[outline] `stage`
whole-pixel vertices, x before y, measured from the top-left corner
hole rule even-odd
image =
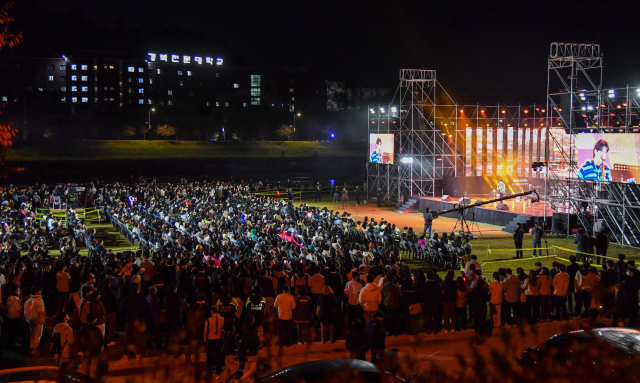
[[[547,204],[546,209],[543,201],[533,202],[529,197],[509,199],[502,202],[509,210],[501,210],[497,209],[499,202],[494,202],[465,210],[465,218],[469,224],[475,219],[475,222],[503,226],[503,231],[510,232],[514,231],[518,222],[522,224],[524,230],[528,231],[533,226],[535,221],[543,221],[546,216],[547,222],[547,228],[551,229],[552,220],[566,220],[567,214],[566,209],[559,207],[555,211]],[[447,201],[443,201],[441,197],[413,197],[409,199],[415,202],[411,208],[412,212],[424,212],[427,207],[434,211],[443,211],[452,209],[458,206],[458,197],[449,197]],[[493,195],[467,195],[472,205],[480,201],[496,199]],[[459,218],[460,212],[451,212],[440,215],[449,218]]]

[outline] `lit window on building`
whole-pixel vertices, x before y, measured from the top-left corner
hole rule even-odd
[[[139,73],[144,73],[144,69],[141,67],[139,67],[138,70]]]
[[[77,103],[77,97],[72,97],[71,100],[72,103]]]
[[[250,77],[251,87],[260,87],[261,85],[261,75],[251,75]]]
[[[150,99],[148,99],[148,104],[151,105],[152,105],[152,100]]]
[[[219,102],[215,102],[215,106],[218,107],[220,106],[220,103]]]
[[[134,72],[135,70],[135,68],[131,66],[127,68],[128,72]]]
[[[60,65],[60,69],[61,71],[65,71],[66,69],[66,65]]]
[[[86,103],[88,102],[88,97],[82,97],[81,100],[81,102]]]
[[[293,97],[291,97],[291,102],[294,102],[295,100],[295,98]]]
[[[247,107],[247,103],[243,103],[243,107]]]
[[[76,75],[72,75],[71,77],[71,81],[77,81],[77,76]]]
[[[71,70],[76,70],[77,69],[77,65],[76,64],[72,64],[71,66]]]
[[[156,72],[157,70],[157,74],[162,74],[162,72],[160,68],[157,68]]]
[[[216,78],[219,78],[220,77],[220,73],[216,72]]]
[[[113,101],[112,102],[116,100],[113,98],[109,98],[109,101]]]
[[[144,83],[144,79],[143,78],[139,78],[138,81],[138,83]]]
[[[128,82],[131,83],[133,82],[133,78],[128,78]]]
[[[153,84],[153,79],[149,79],[149,84]]]
[[[167,103],[169,106],[173,105],[173,104],[172,100],[168,100]]]
[[[66,97],[62,97],[61,100],[62,102],[66,102]]]
[[[261,89],[259,88],[251,88],[251,96],[260,96],[261,94]]]
[[[179,85],[182,86],[184,85],[184,82],[183,81],[179,81]]]
[[[294,93],[294,88],[290,88],[289,92],[290,90],[290,93]]]
[[[66,92],[66,86],[64,86],[60,88],[62,92]]]
[[[144,99],[139,99],[139,104],[144,104]]]
[[[94,99],[94,103],[98,103],[99,100],[96,96]]]
[[[138,93],[142,94],[143,92],[144,94],[144,89],[143,88],[139,88],[138,91]]]
[[[225,107],[230,107],[230,103],[229,102],[225,102]]]
[[[114,69],[114,67],[115,66],[111,65],[110,64],[109,69]]]
[[[97,65],[94,65],[94,71],[97,71],[98,67]]]
[[[7,96],[2,96],[2,101],[4,101],[4,102],[8,101],[8,100]]]
[[[72,92],[77,92],[77,86],[72,86],[71,89]]]
[[[128,88],[128,93],[132,94],[133,92],[133,88]]]
[[[181,76],[182,74],[183,76],[183,71],[177,71],[177,74]]]
[[[169,95],[173,95],[173,91],[172,90],[168,90],[167,93]]]
[[[88,76],[81,76],[81,81],[88,81]]]
[[[251,100],[251,105],[260,105],[260,98],[258,97],[252,97]]]
[[[54,81],[54,77],[55,78],[53,75],[49,75],[48,77],[48,81]]]
[[[234,83],[233,86],[233,87],[237,89],[238,87],[239,89],[239,84],[238,83]]]
[[[88,65],[81,65],[81,70],[86,70],[84,71],[88,70]]]
[[[48,69],[51,70],[55,70],[55,65],[48,65]]]
[[[192,72],[191,71],[187,71],[187,76],[192,76]]]
[[[88,88],[87,86],[83,86],[81,89],[82,92],[88,92]]]

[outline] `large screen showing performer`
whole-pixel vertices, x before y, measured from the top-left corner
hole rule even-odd
[[[640,179],[640,134],[629,133],[625,134],[615,134],[584,133],[576,135],[576,146],[578,153],[578,163],[579,169],[577,175],[579,179],[614,182],[635,183]]]
[[[394,164],[394,134],[382,134],[370,133],[369,150],[369,162],[373,163],[388,164]]]

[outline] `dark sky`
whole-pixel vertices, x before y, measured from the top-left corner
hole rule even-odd
[[[640,85],[640,1],[532,1],[512,0],[507,2],[459,1],[365,1],[303,0],[289,1],[91,0],[71,3],[82,8],[91,21],[113,30],[119,20],[129,27],[158,24],[173,25],[201,33],[215,40],[224,41],[241,55],[249,66],[273,70],[283,67],[306,67],[323,78],[330,80],[348,80],[366,86],[397,86],[398,69],[403,68],[435,69],[441,82],[449,92],[470,103],[521,103],[544,102],[547,78],[547,58],[550,42],[601,43],[605,63],[604,86]],[[55,5],[55,0],[44,1]]]

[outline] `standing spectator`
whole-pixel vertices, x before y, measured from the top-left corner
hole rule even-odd
[[[566,304],[567,298],[567,293],[569,285],[570,279],[569,275],[565,272],[567,267],[563,264],[558,264],[557,268],[559,272],[553,279],[553,294],[555,302],[555,308],[556,321],[566,320],[567,318]]]
[[[360,304],[362,307],[364,312],[365,322],[367,326],[373,317],[374,314],[379,310],[379,306],[382,300],[381,289],[377,285],[373,283],[374,279],[373,275],[369,274],[367,277],[367,283],[361,291],[359,299]]]
[[[243,382],[253,381],[253,377],[257,370],[258,358],[258,352],[262,346],[262,342],[259,336],[258,331],[255,325],[255,318],[249,314],[247,318],[247,323],[243,331],[239,341],[239,350],[242,356],[246,358],[242,376],[240,381]]]
[[[574,240],[574,244],[576,244],[576,256],[578,262],[587,260],[584,253],[589,253],[590,243],[589,236],[585,232],[584,228],[579,228],[576,236]]]
[[[423,297],[425,317],[426,334],[437,333],[439,330],[440,320],[441,302],[442,296],[440,287],[436,281],[434,280],[436,275],[432,270],[427,270],[427,279],[424,285]]]
[[[315,202],[321,202],[321,190],[322,190],[321,186],[319,182],[318,181],[315,187]]]
[[[566,271],[570,278],[569,286],[567,294],[567,308],[569,313],[573,314],[574,310],[573,302],[576,297],[576,292],[574,283],[576,274],[580,269],[580,266],[576,262],[576,257],[572,254],[569,258],[570,264],[566,267]]]
[[[380,208],[382,207],[383,196],[383,192],[382,192],[381,188],[378,188],[377,197],[377,207]]]
[[[540,306],[540,322],[550,322],[551,320],[550,307],[551,303],[552,283],[551,277],[549,275],[549,269],[546,267],[542,267],[537,277],[537,281],[539,285],[538,289]]]
[[[431,237],[432,227],[433,216],[431,212],[430,214],[430,209],[428,206],[423,214],[424,224],[424,228],[423,233],[426,237],[428,239],[432,238]],[[428,231],[428,236],[427,235],[427,229]]]
[[[127,363],[131,357],[135,354],[137,359],[142,359],[142,349],[144,345],[143,337],[145,329],[144,323],[151,310],[148,302],[143,296],[139,294],[139,285],[132,282],[131,287],[132,293],[124,299],[120,305],[120,312],[123,316],[125,320],[125,328],[126,350],[122,358],[123,362]]]
[[[602,271],[601,275],[601,281],[603,293],[602,302],[602,316],[607,318],[611,317],[615,308],[615,294],[617,278],[617,274],[614,269],[614,262],[611,260],[606,260],[606,268]]]
[[[355,186],[355,192],[356,204],[359,205],[360,203],[360,190],[358,186]]]
[[[622,276],[626,271],[627,269],[625,259],[626,258],[625,254],[618,254],[618,262],[616,262],[614,266],[614,270],[617,272],[618,280],[622,280]]]
[[[24,303],[24,316],[30,327],[30,341],[31,355],[41,355],[38,349],[44,326],[46,319],[46,314],[45,305],[41,295],[42,289],[38,286],[34,286],[31,291],[31,297]]]
[[[477,260],[477,255],[473,254],[471,254],[470,259],[470,261],[466,263],[465,268],[465,274],[468,276],[473,273],[477,270],[482,271],[482,267],[480,263]]]
[[[96,325],[97,319],[95,313],[89,313],[87,316],[87,323],[79,330],[78,337],[79,349],[82,353],[82,363],[78,368],[77,372],[89,376],[94,379],[99,378],[100,375],[98,371],[99,367],[99,362],[102,356],[102,347],[104,343],[104,340],[102,332]]]
[[[146,297],[150,307],[150,320],[151,318],[149,331],[151,335],[151,344],[154,344],[157,350],[162,349],[162,342],[161,338],[162,332],[161,324],[162,310],[161,304],[158,295],[157,288],[154,286],[150,286],[148,290],[149,290],[149,295]]]
[[[400,287],[395,282],[395,276],[390,276],[386,278],[386,283],[382,289],[382,293],[384,306],[385,318],[387,322],[387,327],[390,331],[390,336],[399,335],[400,330],[399,328],[400,314],[399,316],[401,296],[402,296]],[[408,303],[410,304],[417,303],[420,307],[420,300],[414,289],[410,279],[407,277],[407,292],[414,295],[414,302]],[[407,321],[407,325],[409,325],[409,321]]]
[[[345,341],[345,345],[346,349],[350,352],[350,359],[357,359],[366,361],[366,353],[369,349],[369,337],[363,332],[363,328],[362,323],[359,319],[355,319],[350,327],[350,331]]]
[[[597,233],[595,240],[595,245],[596,261],[599,266],[601,263],[601,256],[606,258],[609,245],[609,238],[604,228]],[[604,265],[607,260],[603,257],[602,261]]]
[[[42,294],[42,298],[45,305],[46,310],[49,315],[46,319],[50,319],[53,315],[55,311],[56,299],[56,287],[57,283],[56,272],[52,269],[52,265],[48,262],[44,262],[44,269],[42,273],[42,284],[40,285]]]
[[[588,262],[584,262],[582,267],[576,275],[574,282],[574,286],[576,291],[576,306],[574,316],[575,319],[579,318],[583,316],[582,309],[584,305],[585,311],[584,316],[586,317],[591,306],[592,297],[592,293],[600,279],[600,277],[596,275],[591,271],[589,269],[590,265]]]
[[[278,295],[273,306],[278,310],[278,334],[280,342],[280,345],[288,347],[291,345],[293,318],[293,311],[296,307],[295,299],[289,292],[290,289],[288,284],[284,284],[283,288],[283,293]]]
[[[224,324],[224,319],[219,316],[219,310],[217,306],[213,305],[210,309],[211,315],[205,322],[204,333],[204,341],[206,344],[206,360],[209,373],[213,369],[218,376],[222,373],[222,371],[224,356],[223,348],[222,331]]]
[[[490,311],[493,322],[493,327],[497,328],[501,326],[502,311],[502,307],[504,288],[505,285],[500,281],[500,275],[498,272],[494,272],[493,275],[494,280],[489,283],[490,301]]]
[[[544,230],[543,229],[540,225],[538,221],[534,221],[534,227],[532,228],[533,244],[533,257],[536,257],[536,247],[538,250],[538,256],[542,256],[541,245],[541,240],[544,234]]]
[[[70,285],[71,277],[67,272],[67,265],[62,265],[56,275],[56,288],[57,292],[56,301],[56,312],[59,313],[68,311]]]
[[[182,334],[183,328],[182,329],[183,321],[182,310],[186,305],[182,298],[177,293],[177,289],[171,285],[168,286],[169,294],[164,297],[164,305],[166,321],[165,348],[176,357],[180,355],[180,339]]]
[[[222,332],[223,345],[225,356],[224,365],[225,363],[225,369],[220,377],[223,383],[229,382],[239,367],[238,352],[238,339],[234,324],[236,319],[235,315],[228,314],[225,318],[225,323]]]
[[[330,340],[332,344],[335,343],[335,325],[337,318],[339,306],[333,291],[330,286],[324,286],[323,292],[318,301],[318,319],[321,325],[321,339],[322,343],[326,343],[326,336],[327,326],[330,333]]]
[[[117,318],[118,304],[116,296],[112,288],[112,279],[105,279],[105,280],[100,291],[100,299],[103,303],[106,315],[105,324],[106,322],[106,331],[105,340],[108,346],[115,345],[115,334],[117,322]]]
[[[487,308],[486,304],[489,300],[489,294],[484,287],[485,279],[480,279],[477,283],[477,287],[470,292],[470,305],[473,306],[474,316],[474,328],[476,343],[478,345],[484,341],[484,332],[486,324]],[[512,276],[512,277],[517,279],[516,277]]]
[[[195,362],[197,356],[204,349],[204,345],[200,342],[200,338],[198,335],[203,333],[205,322],[209,315],[209,305],[205,304],[206,295],[203,293],[199,293],[196,298],[196,302],[189,311],[189,324],[188,322],[189,337],[192,341],[192,352],[191,356],[192,362]]]
[[[529,324],[536,324],[540,317],[540,297],[539,295],[540,285],[538,282],[538,276],[535,270],[531,270],[528,275],[528,278],[523,281],[522,285],[522,289],[526,297],[526,317]]]
[[[523,258],[523,251],[522,251],[524,232],[522,226],[520,222],[519,223],[518,221],[516,230],[514,232],[513,237],[514,243],[516,250],[516,256],[513,258]]]
[[[260,286],[255,286],[252,291],[252,295],[247,299],[246,306],[249,315],[255,319],[253,324],[257,330],[261,340],[263,339],[263,322],[266,311],[266,300],[262,296],[262,290]]]
[[[456,325],[455,327],[456,331],[467,331],[467,321],[468,293],[467,291],[468,289],[464,281],[463,277],[459,276],[456,281],[457,282],[456,299],[456,310],[455,308]]]
[[[302,344],[311,340],[308,333],[309,329],[309,324],[314,318],[312,311],[312,302],[311,298],[307,296],[307,291],[305,286],[298,286],[297,291],[297,295],[295,298],[296,306],[293,315],[293,321],[297,324],[298,334],[298,341]]]
[[[384,315],[381,311],[377,311],[372,316],[371,320],[366,327],[366,331],[369,338],[369,342],[371,351],[371,363],[382,362],[384,359],[386,345],[385,340],[387,335],[383,323]]]
[[[455,313],[457,294],[457,284],[454,280],[454,274],[453,270],[449,270],[442,285],[442,304],[444,323],[443,325],[445,334],[450,331],[455,332],[456,318]]]
[[[66,370],[70,368],[76,353],[71,352],[75,342],[73,331],[71,327],[68,324],[69,317],[67,313],[61,312],[56,315],[56,321],[57,323],[53,330],[53,334],[60,334],[60,344],[61,350],[59,356],[59,362],[58,366],[63,370]]]
[[[505,269],[506,275],[506,279],[503,281],[504,285],[504,299],[502,303],[502,310],[504,317],[504,323],[512,327],[515,326],[514,321],[514,317],[517,317],[517,305],[519,301],[519,294],[520,282],[519,278],[512,274],[512,270],[509,268]]]
[[[362,289],[362,285],[358,280],[358,274],[355,270],[351,274],[351,280],[345,285],[344,292],[347,298],[347,302],[348,304],[347,308],[348,322],[351,327],[355,320],[361,320],[363,317],[363,310],[359,302],[359,296]],[[313,274],[315,275],[311,279],[313,282],[313,278],[317,275]]]

